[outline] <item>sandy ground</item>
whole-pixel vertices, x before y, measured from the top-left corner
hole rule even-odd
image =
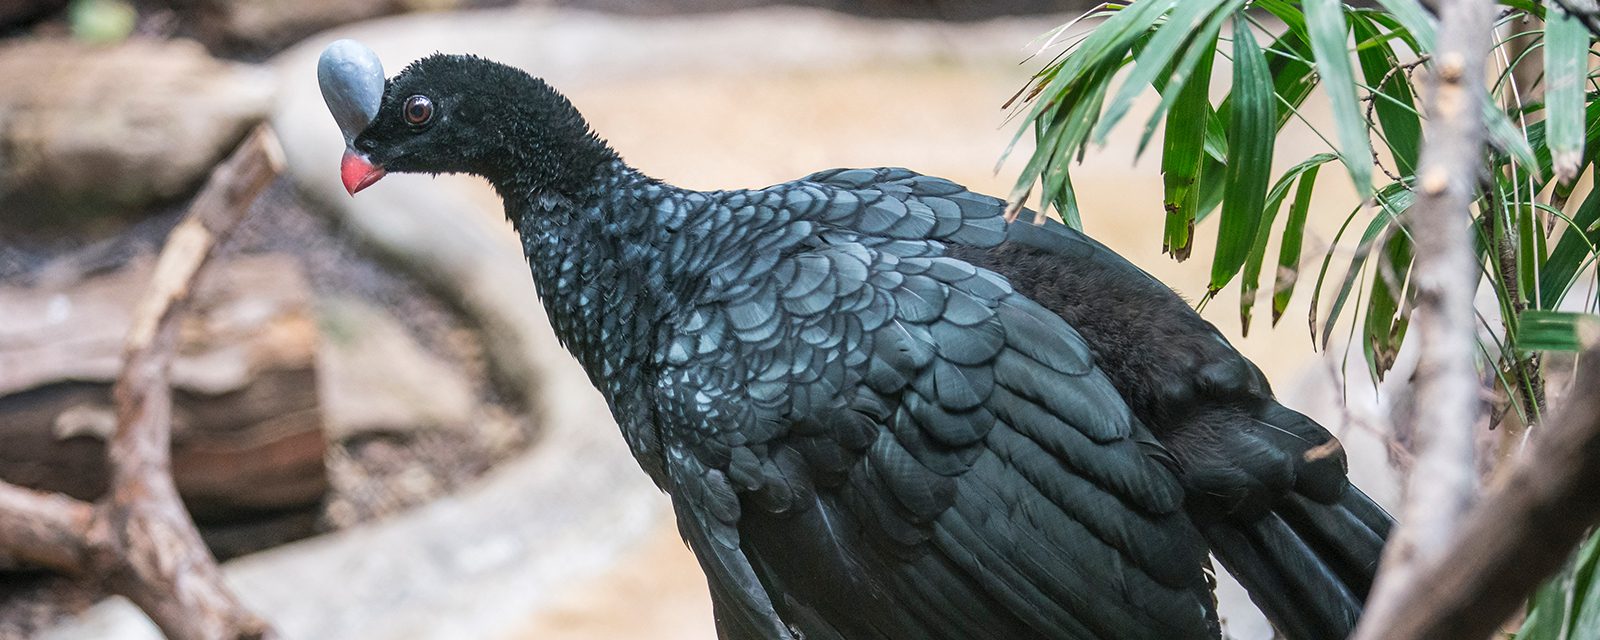
[[[997,175],[992,167],[1015,130],[999,107],[1024,81],[1034,66],[1000,58],[984,63],[951,63],[932,50],[922,63],[781,74],[670,75],[627,84],[582,88],[568,93],[594,124],[632,164],[650,174],[692,188],[728,188],[758,186],[791,179],[824,167],[901,165],[950,178],[987,193],[1006,194],[1027,150],[1023,148]],[[594,640],[644,637],[685,640],[714,638],[703,577],[667,521],[661,531],[605,576],[573,587],[557,605],[532,617],[526,640]],[[1181,265],[1160,253],[1161,189],[1158,152],[1133,165],[1132,147],[1145,116],[1136,109],[1106,147],[1092,154],[1074,173],[1088,231],[1194,300],[1204,293],[1216,224],[1201,225],[1196,255]],[[1291,405],[1314,394],[1327,395],[1326,386],[1315,382],[1328,367],[1312,353],[1305,322],[1310,291],[1302,290],[1279,328],[1270,331],[1259,308],[1254,332],[1240,340],[1236,286],[1225,290],[1204,314],[1275,380]],[[1310,218],[1326,222],[1334,212],[1346,213],[1354,198],[1342,171],[1330,166],[1318,184],[1318,202],[1329,204]],[[1280,142],[1276,164],[1281,169],[1320,149],[1317,138],[1302,126],[1292,126]],[[1262,622],[1248,614],[1235,614],[1231,632],[1240,638],[1263,637]],[[1305,255],[1319,262],[1334,228],[1314,224]],[[1357,468],[1382,467],[1380,449],[1352,445],[1364,459]],[[1306,409],[1329,421],[1329,403],[1302,402]],[[1315,119],[1326,109],[1318,95],[1307,106],[1308,117]]]

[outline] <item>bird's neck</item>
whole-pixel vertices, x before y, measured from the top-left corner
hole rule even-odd
[[[534,192],[577,199],[621,165],[618,154],[594,132],[585,118],[567,98],[538,78],[519,82],[509,82],[500,87],[509,93],[484,98],[484,112],[478,116],[486,122],[488,140],[464,150],[471,172],[487,178],[504,198],[517,197]]]
[[[521,237],[539,294],[561,343],[581,362],[593,382],[615,406],[628,389],[636,389],[652,375],[654,346],[665,319],[682,305],[692,278],[682,278],[666,255],[671,232],[657,224],[653,200],[669,194],[690,194],[641,175],[616,158],[600,168],[585,187],[564,193],[542,190],[500,189],[507,213]]]

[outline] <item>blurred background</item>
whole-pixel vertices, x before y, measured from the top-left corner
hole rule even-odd
[[[822,0],[782,3],[753,0],[277,0],[5,0],[0,3],[0,479],[93,500],[105,489],[104,440],[115,426],[109,392],[132,311],[163,240],[211,169],[258,123],[271,123],[288,155],[288,172],[267,190],[197,292],[175,363],[174,473],[186,502],[245,603],[292,638],[711,639],[714,634],[703,577],[673,529],[669,507],[630,459],[602,401],[550,335],[513,234],[491,190],[475,178],[392,175],[352,200],[336,178],[343,142],[315,86],[315,55],[334,38],[355,37],[379,52],[389,72],[434,51],[477,53],[542,75],[567,94],[632,165],[651,175],[694,189],[759,187],[835,166],[905,166],[1004,196],[1029,150],[1025,134],[1011,164],[995,167],[1019,126],[1002,106],[1058,48],[1038,58],[1039,37],[1092,4],[1062,0]],[[1344,348],[1316,354],[1304,323],[1308,302],[1300,295],[1279,326],[1241,336],[1231,304],[1212,304],[1205,314],[1268,373],[1286,404],[1309,413],[1346,439],[1357,483],[1385,503],[1395,496],[1378,400],[1358,365],[1350,388],[1343,386]],[[1087,230],[1193,300],[1205,293],[1210,241],[1182,265],[1160,253],[1161,186],[1155,154],[1135,162],[1136,128],[1129,126],[1087,157],[1075,180]],[[0,638],[153,638],[153,630],[126,603],[104,602],[93,588],[0,559]],[[1224,587],[1224,611],[1232,637],[1268,638],[1271,632],[1234,587]],[[1285,166],[1325,144],[1294,122],[1277,144]],[[1347,183],[1327,178],[1313,201],[1343,208],[1355,198]],[[1321,258],[1335,229],[1309,228],[1307,261]],[[1302,113],[1326,123],[1326,102],[1313,96]]]

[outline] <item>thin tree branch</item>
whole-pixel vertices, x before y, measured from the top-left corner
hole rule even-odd
[[[1494,245],[1493,258],[1496,268],[1494,272],[1498,277],[1511,307],[1512,314],[1502,314],[1502,324],[1506,336],[1515,335],[1513,325],[1516,319],[1528,306],[1521,288],[1517,262],[1518,230],[1514,224],[1506,224],[1499,234],[1495,229],[1502,224],[1501,208],[1505,206],[1499,195],[1494,179],[1487,179],[1483,181],[1484,198],[1481,231]],[[1520,403],[1522,411],[1522,424],[1533,424],[1540,420],[1545,410],[1545,397],[1544,380],[1539,365],[1540,357],[1535,353],[1511,353],[1503,357],[1512,378],[1505,386],[1511,402]],[[1504,414],[1492,417],[1488,427],[1495,430]],[[1519,429],[1512,429],[1512,433],[1520,433]]]
[[[0,553],[89,579],[103,580],[107,587],[135,602],[171,640],[249,639],[270,637],[271,628],[241,605],[226,586],[221,573],[180,500],[170,470],[171,391],[168,379],[179,318],[212,252],[245,215],[258,194],[281,172],[284,159],[275,137],[265,125],[255,130],[213,174],[163,248],[149,290],[135,311],[133,326],[125,343],[124,366],[114,389],[119,425],[108,446],[112,483],[105,497],[93,505],[0,483]]]
[[[1470,206],[1483,158],[1484,139],[1481,115],[1485,60],[1489,50],[1495,9],[1491,0],[1445,0],[1437,3],[1441,21],[1430,81],[1426,143],[1420,163],[1418,200],[1406,220],[1417,245],[1414,278],[1417,293],[1413,327],[1421,341],[1416,380],[1417,459],[1409,478],[1400,529],[1386,547],[1381,572],[1368,600],[1368,609],[1355,634],[1357,640],[1396,639],[1392,629],[1413,613],[1399,604],[1434,586],[1420,580],[1420,569],[1438,562],[1457,537],[1456,531],[1475,494],[1474,429],[1481,414],[1476,369],[1473,295],[1479,278],[1473,251]]]
[[[93,513],[92,506],[59,494],[39,492],[0,482],[0,551],[11,558],[65,573],[80,573],[87,565],[88,549],[86,536]]]
[[[1439,559],[1416,569],[1418,587],[1401,594],[1391,605],[1406,614],[1390,621],[1381,636],[1389,640],[1489,638],[1525,601],[1532,591],[1559,568],[1590,528],[1600,522],[1600,493],[1593,490],[1600,482],[1600,394],[1589,392],[1600,385],[1600,348],[1592,347],[1580,357],[1580,371],[1572,383],[1572,391],[1555,419],[1539,427],[1501,486],[1468,515],[1453,543],[1439,555]]]

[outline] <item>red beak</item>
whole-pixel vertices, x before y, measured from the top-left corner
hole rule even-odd
[[[367,157],[352,150],[347,149],[343,156],[341,164],[341,175],[342,181],[348,192],[353,195],[375,183],[385,175],[385,169],[372,163]]]

